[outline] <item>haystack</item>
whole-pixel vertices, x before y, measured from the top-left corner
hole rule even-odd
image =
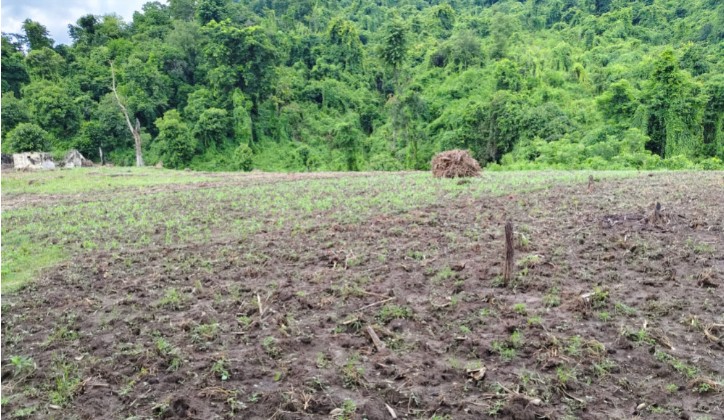
[[[431,164],[432,168],[433,176],[437,178],[458,178],[478,176],[481,169],[479,164],[466,150],[451,150],[437,154],[433,159]]]

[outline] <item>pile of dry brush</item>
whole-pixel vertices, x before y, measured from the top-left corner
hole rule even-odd
[[[478,176],[481,169],[479,164],[466,150],[451,150],[437,154],[433,159],[431,164],[432,168],[433,176],[437,178],[457,178]]]

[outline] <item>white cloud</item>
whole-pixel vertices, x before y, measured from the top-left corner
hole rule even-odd
[[[150,0],[67,0],[63,1],[49,0],[2,0],[1,26],[3,32],[16,33],[21,32],[22,21],[29,18],[46,26],[51,36],[57,43],[69,44],[68,25],[76,22],[78,18],[88,14],[101,15],[114,13],[123,17],[126,22],[131,22],[134,11],[141,10],[142,5]]]

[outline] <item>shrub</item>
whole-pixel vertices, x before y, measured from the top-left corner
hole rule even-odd
[[[189,128],[182,120],[177,110],[170,110],[161,118],[157,119],[155,123],[159,130],[159,134],[157,138],[157,143],[160,149],[160,158],[162,159],[164,166],[171,168],[181,168],[188,164],[195,152],[196,148],[196,141],[192,136]]]
[[[233,158],[234,166],[237,170],[250,171],[253,167],[253,152],[251,148],[246,144],[242,142],[234,151]]]
[[[676,155],[662,160],[662,166],[667,169],[672,169],[672,170],[692,168],[693,164],[686,156],[682,155]]]
[[[724,170],[724,162],[717,157],[709,157],[711,158],[701,160],[698,165],[701,169],[708,170]]]
[[[50,142],[48,133],[36,124],[30,123],[20,123],[12,130],[8,134],[5,142],[6,152],[15,153],[37,151],[45,151],[49,146]]]
[[[398,171],[403,169],[402,164],[396,159],[390,155],[385,153],[380,153],[372,156],[368,164],[367,165],[367,169],[374,171]]]

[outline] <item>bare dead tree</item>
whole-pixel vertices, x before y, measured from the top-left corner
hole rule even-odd
[[[506,247],[505,262],[504,273],[503,278],[506,285],[509,284],[514,270],[514,255],[513,232],[513,227],[511,222],[507,221],[505,225],[505,237]]]
[[[139,167],[145,166],[142,155],[141,138],[140,129],[141,129],[139,120],[135,118],[135,127],[132,123],[127,109],[121,100],[117,91],[115,73],[112,60],[110,63],[112,76],[112,90],[115,96],[117,102],[125,118],[128,127],[134,139],[136,156],[136,166]]]

